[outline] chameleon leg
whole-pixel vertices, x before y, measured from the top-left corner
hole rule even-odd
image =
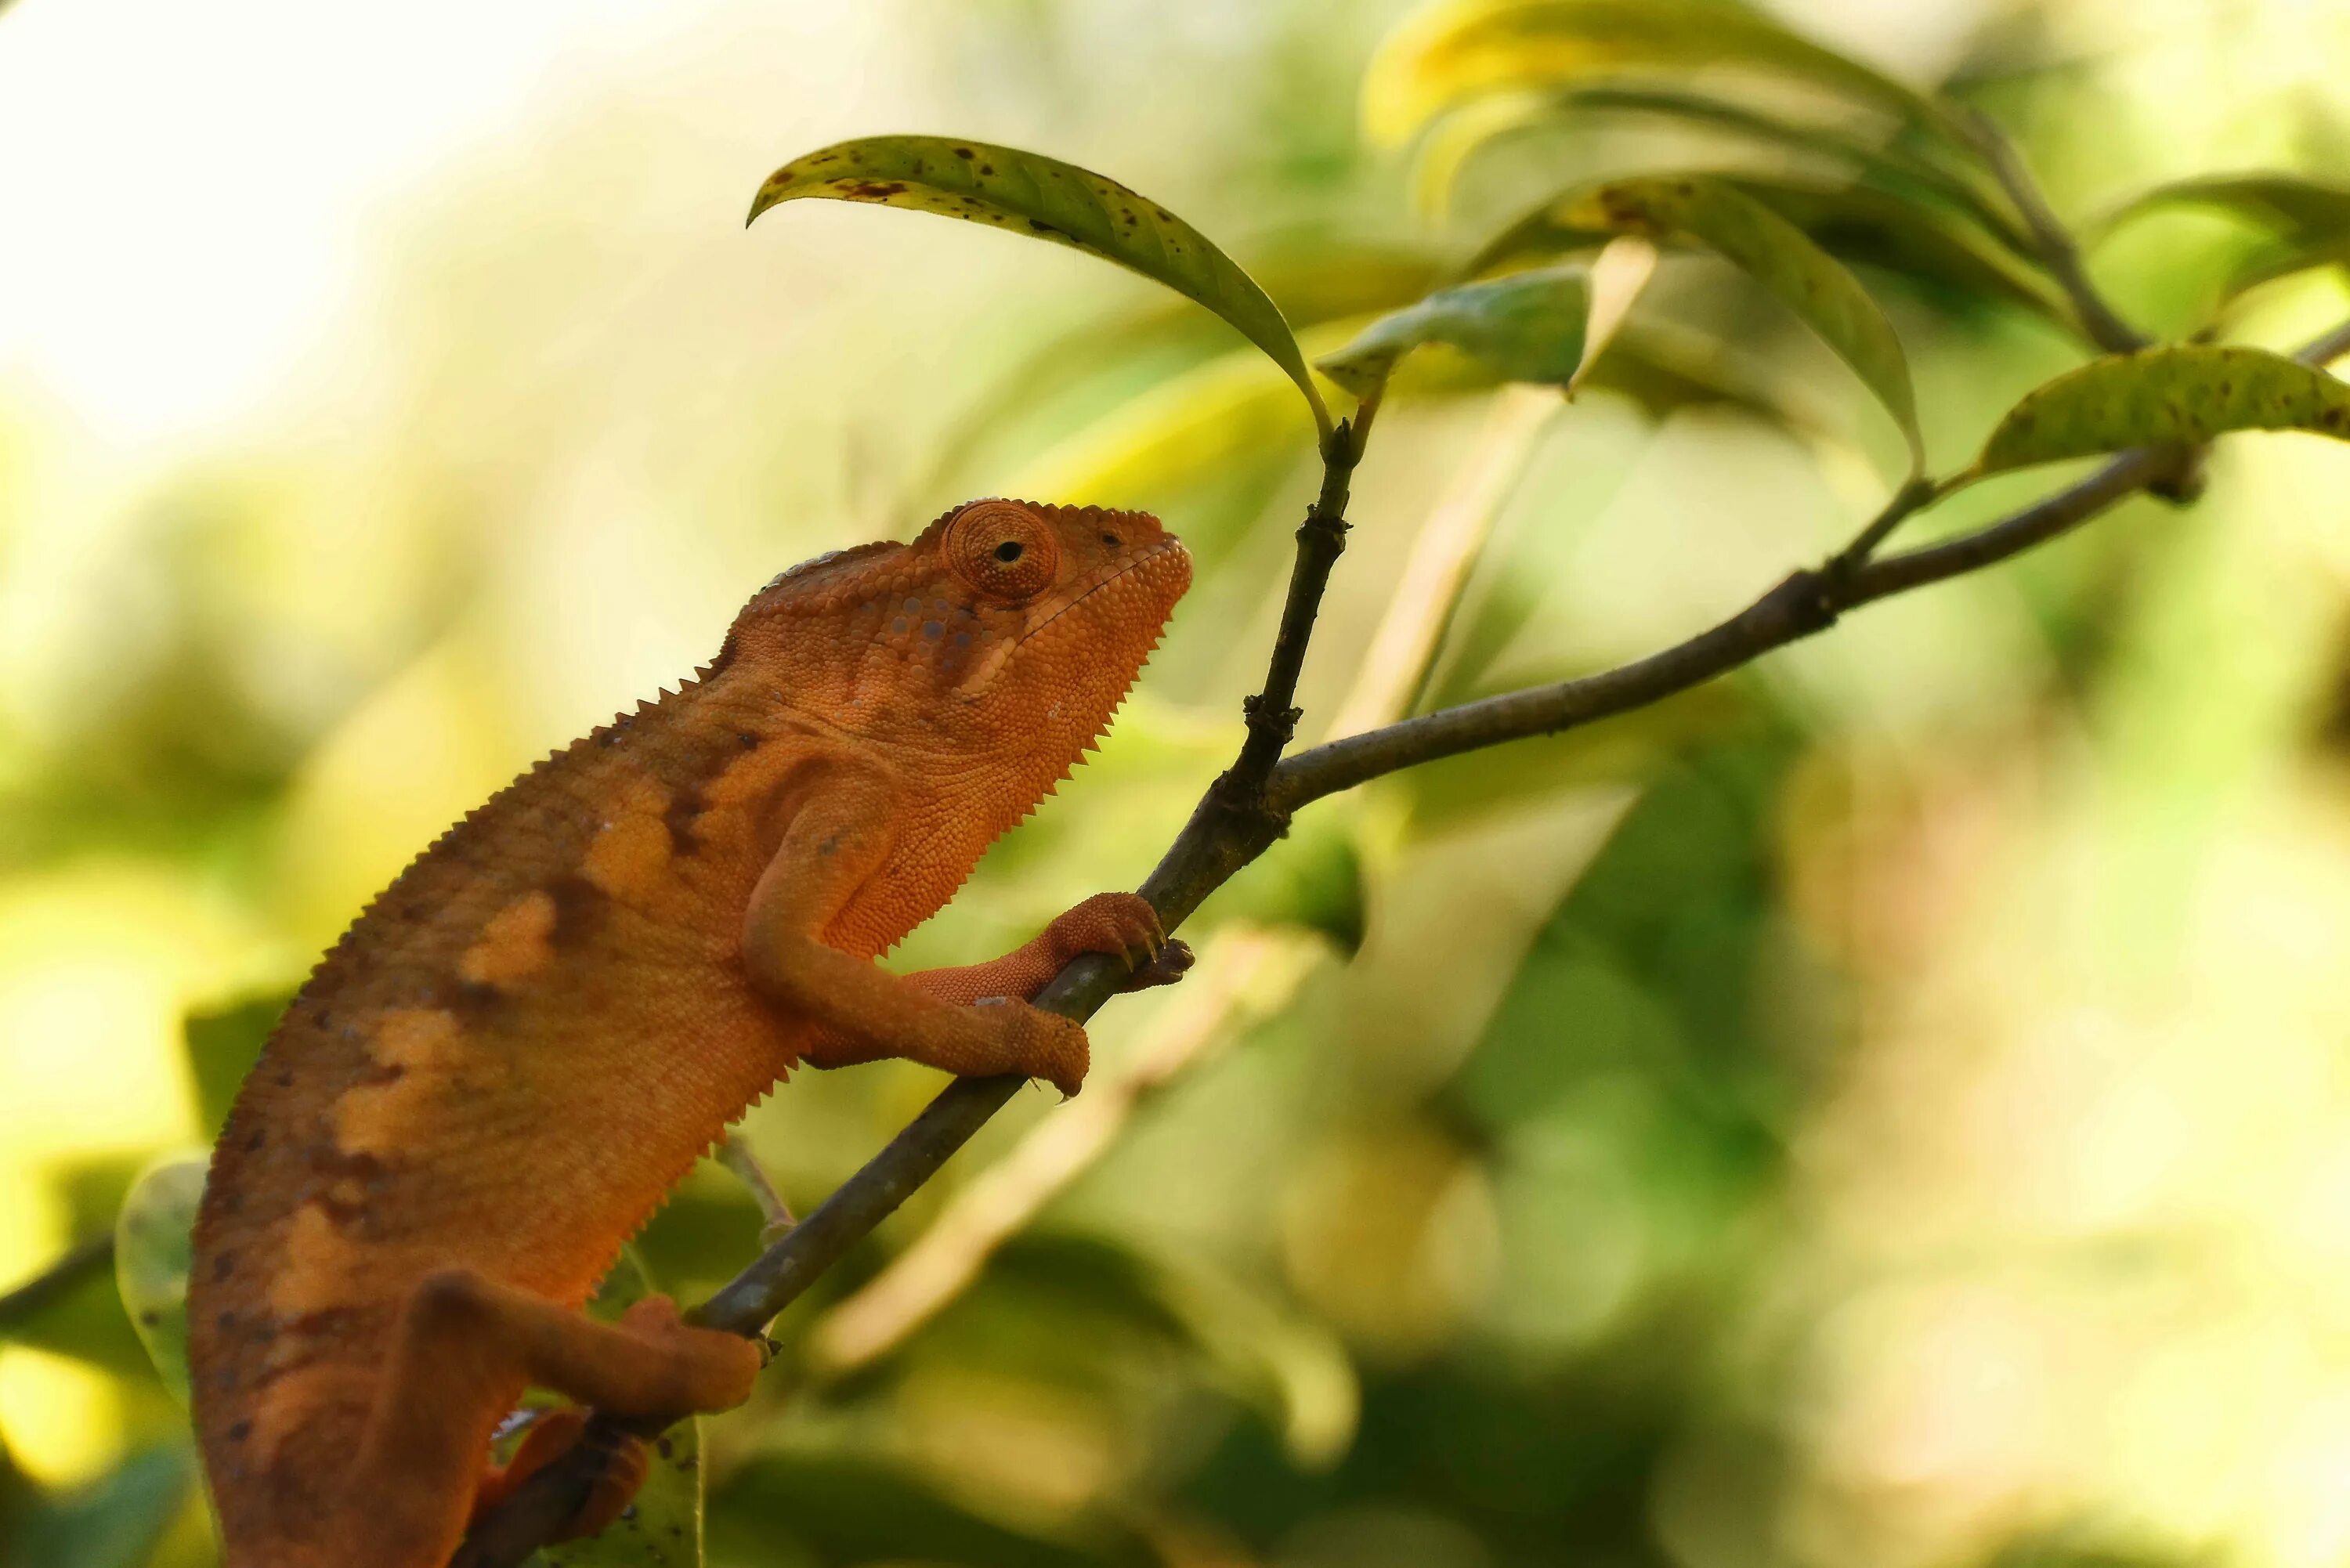
[[[472,1499],[481,1468],[483,1439],[477,1412],[503,1410],[520,1384],[534,1384],[618,1415],[659,1417],[729,1407],[747,1398],[761,1362],[756,1345],[735,1335],[684,1325],[666,1297],[650,1297],[633,1305],[619,1325],[609,1325],[468,1271],[452,1269],[421,1281],[403,1309],[378,1404],[348,1477],[353,1565],[444,1560],[464,1525],[463,1503],[449,1517],[402,1518],[404,1500]],[[600,1512],[608,1501],[598,1494],[589,1510]],[[582,1517],[582,1530],[605,1521]],[[627,1499],[608,1504],[614,1514]]]
[[[955,1006],[863,958],[827,945],[821,935],[888,857],[902,811],[886,781],[847,775],[834,778],[793,815],[746,908],[742,950],[748,976],[762,992],[816,1027],[802,1054],[812,1064],[825,1068],[887,1057],[908,1058],[959,1075],[1019,1074],[1047,1078],[1066,1093],[1075,1093],[1085,1075],[1088,1053],[1081,1027],[1010,997],[978,1006]]]
[[[1139,961],[1124,989],[1174,982],[1191,965],[1189,946],[1167,940],[1155,909],[1136,894],[1107,892],[1088,898],[1055,919],[1038,937],[1009,953],[984,963],[925,971],[907,976],[908,982],[941,1000],[968,1004],[991,997],[1032,998],[1073,959],[1085,953],[1102,953]]]

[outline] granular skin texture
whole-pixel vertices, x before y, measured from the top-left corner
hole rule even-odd
[[[1156,960],[1164,939],[1149,907],[1129,894],[1098,895],[995,962],[894,978],[871,962],[951,898],[989,843],[1033,810],[1105,730],[1191,580],[1186,552],[1147,514],[986,499],[953,510],[908,545],[868,545],[795,567],[753,597],[699,677],[548,757],[440,838],[362,913],[296,997],[235,1102],[214,1153],[195,1235],[189,1332],[196,1428],[231,1568],[437,1568],[455,1547],[474,1506],[514,1482],[486,1467],[490,1435],[528,1383],[624,1414],[680,1415],[746,1398],[758,1357],[748,1341],[684,1324],[656,1297],[613,1327],[577,1311],[630,1236],[701,1154],[793,1068],[903,1055],[956,1072],[1027,1072],[1075,1092],[1087,1062],[1083,1030],[1024,1001],[1079,951]],[[616,1514],[627,1491],[598,1501],[583,1532]],[[534,1442],[518,1466],[545,1462],[554,1443]]]

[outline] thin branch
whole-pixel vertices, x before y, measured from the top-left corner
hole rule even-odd
[[[1979,569],[2063,533],[2178,469],[2187,456],[2175,448],[2127,452],[2079,483],[1998,524],[1953,540],[1849,568],[1799,569],[1731,618],[1673,647],[1599,674],[1452,707],[1299,753],[1278,767],[1267,792],[1273,807],[1284,813],[1400,769],[1517,739],[1554,733],[1652,704],[1832,626],[1843,612],[1878,598]]]
[[[2110,352],[2130,352],[2147,347],[2151,340],[2120,317],[2088,278],[2075,241],[2054,212],[2014,143],[1987,115],[1968,111],[1961,121],[2003,189],[2024,221],[2040,260],[2067,296],[2084,329],[2099,347]]]
[[[1325,948],[1309,934],[1224,927],[1201,950],[1200,963],[1145,1036],[1135,1043],[1126,1072],[1084,1094],[1031,1128],[1018,1144],[970,1181],[910,1245],[850,1298],[833,1306],[807,1341],[816,1376],[830,1378],[854,1372],[891,1350],[957,1297],[979,1276],[997,1250],[1108,1151],[1136,1116],[1169,1086],[1293,997]]]
[[[1517,738],[1563,731],[1659,701],[1829,627],[1844,610],[1983,568],[2069,531],[2133,493],[2177,478],[2199,459],[2196,452],[2167,447],[2126,452],[2076,483],[1999,523],[1944,543],[1840,569],[1800,569],[1735,616],[1675,647],[1601,675],[1449,709],[1313,748],[1273,765],[1258,787],[1248,788],[1243,760],[1215,782],[1140,889],[1171,931],[1218,888],[1276,841],[1298,806],[1401,768]],[[691,1315],[704,1324],[752,1336],[934,1174],[1025,1082],[1006,1076],[959,1079],[795,1228]],[[536,1474],[470,1533],[451,1568],[515,1568],[580,1509],[604,1464],[605,1445],[587,1442]],[[1321,591],[1342,545],[1347,479],[1359,451],[1348,438],[1326,446],[1323,495],[1299,532],[1300,552],[1261,708],[1287,713]],[[1101,954],[1075,960],[1037,997],[1035,1004],[1082,1021],[1098,1010],[1126,977],[1123,964]],[[2350,352],[2350,321],[2300,350],[2309,363]],[[657,1435],[646,1423],[622,1424],[598,1417],[589,1433]],[[1262,746],[1253,713],[1248,746]]]
[[[1295,534],[1298,548],[1263,689],[1243,703],[1249,730],[1241,754],[1217,787],[1253,802],[1293,737],[1300,712],[1292,705],[1320,603],[1336,563],[1344,549],[1351,474],[1362,453],[1353,428],[1345,421],[1323,442],[1324,474],[1319,494]]]
[[[825,1373],[837,1375],[882,1355],[975,1279],[989,1255],[1107,1149],[1149,1097],[1230,1038],[1243,1020],[1286,998],[1305,975],[1299,954],[1315,947],[1309,939],[1225,931],[1206,949],[1181,997],[1134,1050],[1126,1076],[1087,1087],[1080,1100],[1043,1123],[955,1196],[920,1238],[854,1295],[834,1306],[810,1339],[810,1355]],[[1419,530],[1387,607],[1326,733],[1335,739],[1396,721],[1421,687],[1472,568],[1562,400],[1554,388],[1513,384],[1495,394],[1480,437]],[[1359,411],[1355,421],[1358,452],[1364,422]]]
[[[1236,762],[1209,787],[1185,828],[1139,889],[1170,932],[1209,894],[1279,838],[1287,822],[1265,807],[1265,784],[1295,731],[1295,694],[1322,597],[1345,542],[1350,482],[1376,403],[1367,402],[1352,422],[1342,421],[1322,443],[1323,475],[1319,492],[1297,534],[1297,552],[1263,689],[1244,702],[1247,735]],[[891,1213],[1027,1084],[1022,1076],[958,1078],[857,1173],[689,1317],[706,1326],[757,1337],[771,1320]],[[598,1415],[569,1454],[535,1473],[470,1530],[450,1568],[515,1568],[580,1511],[610,1457],[615,1435],[657,1437],[660,1423],[617,1421]],[[1097,1011],[1127,977],[1123,962],[1091,953],[1071,962],[1035,1000],[1035,1005],[1082,1022]]]
[[[0,1295],[0,1330],[30,1317],[79,1286],[87,1279],[111,1267],[114,1256],[114,1236],[109,1232],[88,1238],[69,1249],[42,1271]]]
[[[1942,491],[1934,482],[1921,475],[1910,479],[1888,500],[1877,514],[1830,561],[1826,569],[1832,575],[1848,575],[1867,562],[1888,535],[1906,519],[1935,500]]]

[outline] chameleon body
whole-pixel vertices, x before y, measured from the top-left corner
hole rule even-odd
[[[1088,1060],[1082,1029],[1024,1001],[1079,951],[1118,951],[1142,964],[1130,984],[1172,979],[1183,957],[1140,898],[1107,893],[1078,904],[1027,946],[990,963],[898,978],[871,961],[950,898],[988,843],[1029,813],[1106,728],[1191,576],[1183,547],[1147,514],[982,500],[946,514],[909,545],[869,545],[795,567],[754,597],[699,678],[551,756],[444,835],[370,905],[295,998],[238,1096],[215,1150],[196,1230],[189,1309],[195,1424],[231,1568],[438,1568],[458,1542],[473,1507],[559,1449],[578,1420],[545,1422],[505,1473],[487,1468],[490,1437],[527,1384],[626,1415],[682,1415],[745,1399],[759,1360],[750,1341],[681,1324],[665,1298],[641,1303],[617,1326],[595,1324],[577,1310],[629,1236],[724,1128],[802,1060],[821,1067],[899,1055],[959,1073],[1026,1073],[1074,1093]],[[577,1527],[608,1521],[634,1485],[625,1475]]]

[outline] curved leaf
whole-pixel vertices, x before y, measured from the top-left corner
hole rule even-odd
[[[859,139],[823,148],[781,166],[759,187],[747,221],[785,202],[813,197],[871,202],[939,213],[1053,241],[1123,265],[1203,305],[1239,330],[1274,360],[1305,395],[1319,431],[1326,434],[1332,423],[1288,325],[1266,293],[1204,235],[1161,206],[1115,181],[1041,154],[977,141],[926,136],[899,135]]]
[[[2002,299],[2068,327],[2074,324],[2071,309],[2040,270],[1967,221],[1942,210],[1863,184],[1832,185],[1743,176],[1727,182],[1793,223],[1824,249],[1849,263],[1878,267],[1969,299]]]
[[[2166,206],[2211,207],[2267,228],[2283,239],[2304,242],[2320,236],[2350,237],[2350,186],[2293,174],[2257,172],[2190,178],[2158,185],[2129,199],[2101,219],[2093,231],[2100,238],[2124,223]]]
[[[1564,387],[1570,400],[1586,379],[1628,319],[1632,308],[1652,277],[1659,254],[1653,242],[1638,235],[1621,235],[1608,242],[1592,263],[1589,286],[1590,301],[1580,362]]]
[[[1629,67],[1655,67],[1681,75],[1707,67],[1728,67],[1797,82],[1959,140],[1941,110],[1913,88],[1750,11],[1690,0],[1440,0],[1388,35],[1367,71],[1363,93],[1363,124],[1374,140],[1400,144],[1459,102],[1490,92],[1556,88]]]
[[[1558,267],[1521,273],[1439,291],[1405,308],[1377,319],[1342,349],[1315,361],[1322,372],[1361,399],[1376,392],[1406,353],[1427,344],[1440,341],[1482,359],[1507,379],[1566,385],[1582,363],[1591,296],[1588,276],[1582,267]]]
[[[1021,428],[1052,430],[1095,412],[1132,382],[1135,364],[1146,357],[1191,353],[1203,321],[1188,303],[1156,296],[1142,308],[1090,321],[1046,338],[989,384],[945,430],[922,472],[906,485],[905,514],[932,515],[970,494],[1003,486],[1002,470],[984,470],[989,448]],[[1441,280],[1436,258],[1415,251],[1340,243],[1274,253],[1258,259],[1253,272],[1294,324],[1303,348],[1321,323],[1400,306],[1420,296]],[[1274,416],[1284,443],[1294,439],[1287,420]]]
[[[1565,233],[1638,234],[1659,240],[1679,239],[1700,243],[1746,272],[1815,331],[1856,372],[1894,418],[1908,445],[1913,472],[1923,467],[1922,443],[1905,353],[1882,310],[1845,267],[1787,220],[1721,180],[1698,176],[1617,180],[1555,203],[1544,217]]]
[[[1957,214],[1872,187],[1747,174],[1710,173],[1703,176],[1751,196],[1795,225],[1823,249],[1848,263],[1879,267],[1965,299],[2005,299],[2069,328],[2074,322],[2069,307],[2043,275]],[[1595,182],[1552,198],[1490,238],[1461,269],[1473,276],[1523,257],[1573,252],[1598,246],[1610,234],[1571,220],[1579,204],[1599,187]]]
[[[209,1162],[203,1157],[178,1156],[152,1162],[134,1182],[117,1218],[115,1262],[118,1286],[126,1312],[165,1386],[184,1407],[189,1399],[186,1300],[192,1253],[192,1234]]]
[[[2034,389],[2012,409],[1992,433],[1974,468],[1979,474],[2160,443],[2199,444],[2232,431],[2295,430],[2350,440],[2350,386],[2325,372],[2266,350],[2241,347],[2187,345],[2160,347],[2092,361]]]
[[[1797,121],[1724,98],[1666,86],[1609,82],[1543,93],[1517,93],[1481,99],[1446,115],[1420,142],[1412,165],[1416,198],[1424,211],[1441,213],[1450,187],[1479,150],[1502,138],[1596,117],[1644,117],[1702,128],[1836,168],[1882,188],[1887,198],[1946,206],[1981,226],[2002,246],[2025,244],[2016,223],[1977,186],[1960,175],[1871,132],[1884,122],[1847,116],[1842,123]]]
[[[2267,240],[2232,269],[2220,287],[2220,299],[2227,302],[2259,286],[2298,273],[2324,266],[2350,265],[2350,186],[2303,176],[2281,173],[2252,173],[2189,179],[2160,185],[2130,199],[2102,219],[2093,236],[2099,241],[2137,218],[2161,208],[2185,206],[2213,209],[2266,232]]]

